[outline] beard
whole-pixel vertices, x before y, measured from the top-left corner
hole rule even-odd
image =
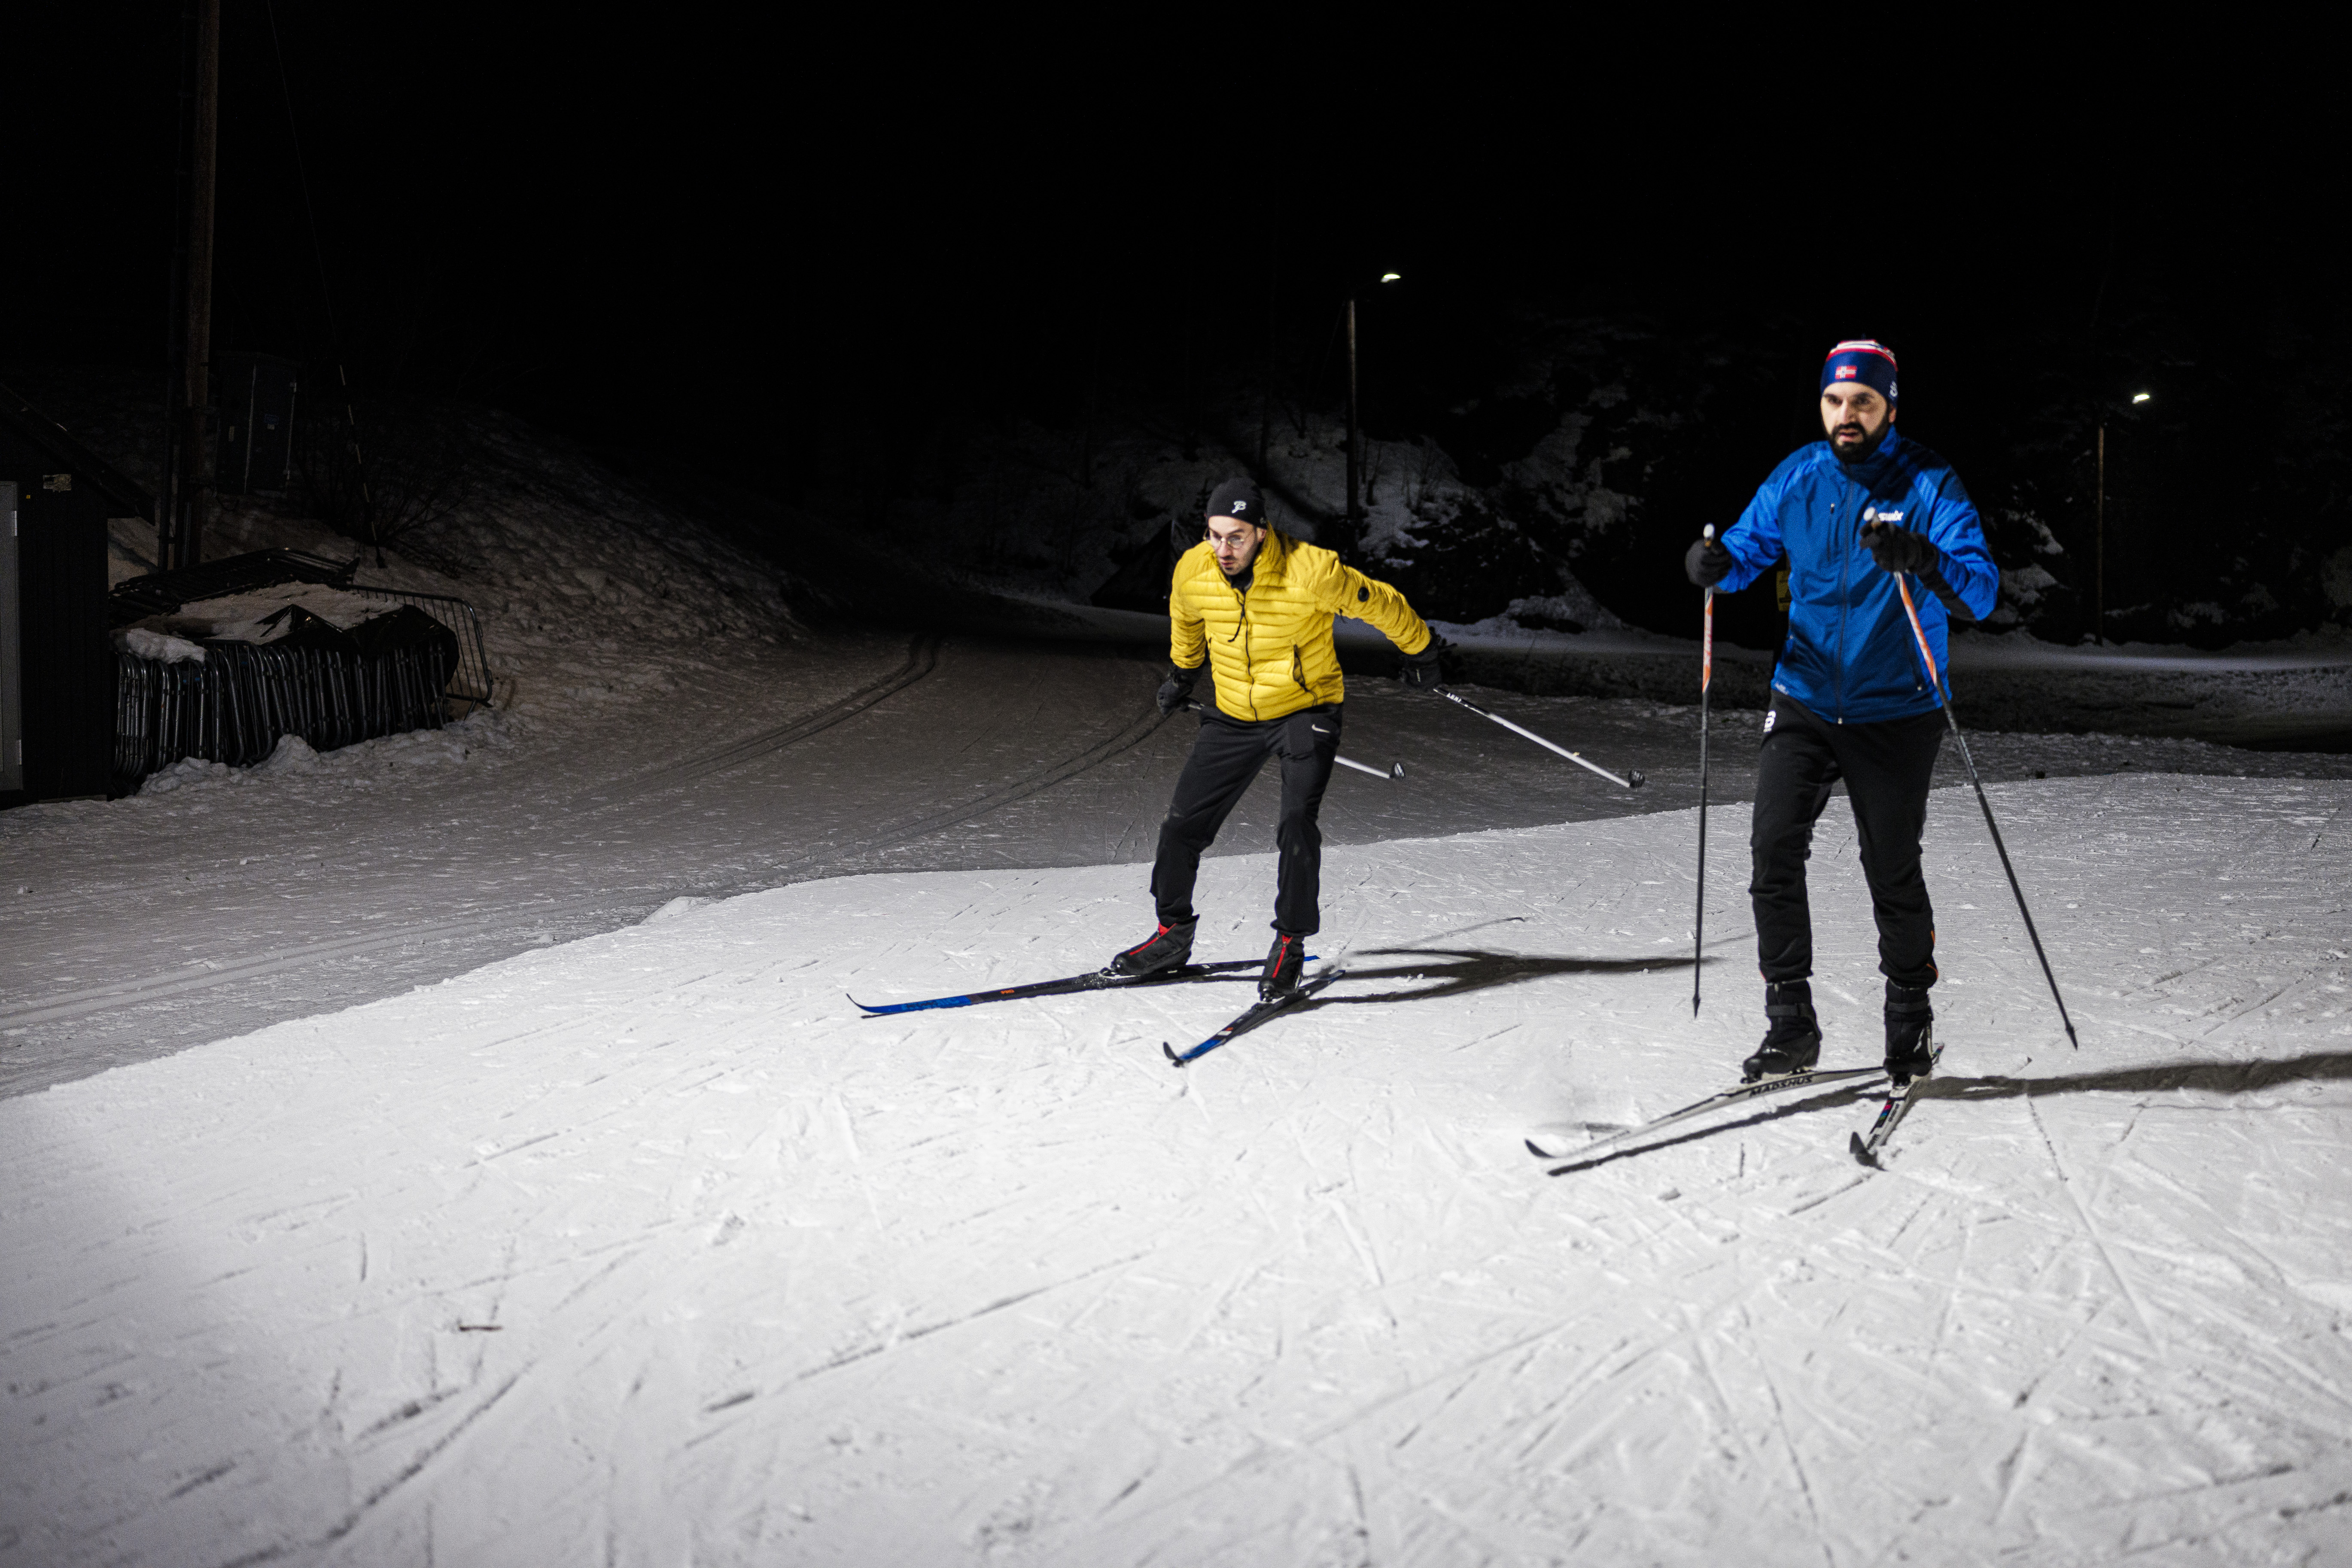
[[[1829,439],[1834,456],[1846,464],[1854,465],[1866,461],[1877,451],[1892,424],[1891,419],[1874,433],[1864,435],[1859,423],[1849,422],[1842,424],[1831,432]],[[1849,435],[1860,436],[1861,439],[1850,442],[1841,441],[1840,437]]]

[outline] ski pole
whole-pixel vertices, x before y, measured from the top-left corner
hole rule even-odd
[[[1703,614],[1700,785],[1696,883],[1697,887],[1694,930],[1693,1017],[1699,1015],[1701,974],[1703,957],[1704,888],[1706,839],[1706,816],[1708,780],[1708,727],[1711,679],[1714,587],[1706,589]],[[1715,531],[1710,524],[1703,530],[1703,539],[1712,541]]]
[[[1391,781],[1402,780],[1407,775],[1401,763],[1392,763],[1391,768],[1385,772],[1373,766],[1356,762],[1342,755],[1335,755],[1334,760],[1338,764],[1375,777]],[[1203,715],[1207,711],[1197,700],[1188,700],[1183,704],[1184,710]]]
[[[1637,788],[1646,781],[1638,770],[1629,770],[1630,777],[1622,777],[1607,770],[1512,721],[1471,702],[1448,688],[1442,686],[1432,688],[1434,693],[1479,716],[1486,719],[1627,789]]]
[[[2031,941],[2059,1011],[2071,1045],[2079,1050],[2079,1042],[1992,813],[1987,796],[1964,737],[1946,697],[1938,671],[1904,574],[1897,572],[1895,581],[1938,703],[1956,742],[1967,774],[1973,786]]]

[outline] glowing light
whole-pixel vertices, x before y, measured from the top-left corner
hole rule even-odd
[[[2130,400],[2135,405],[2150,401],[2152,395],[2146,392],[2136,393]]]
[[[1388,272],[1381,275],[1380,281],[1383,283],[1391,283],[1401,280],[1401,274],[1393,272]]]

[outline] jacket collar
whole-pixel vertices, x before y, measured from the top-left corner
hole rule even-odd
[[[1269,529],[1267,537],[1247,570],[1238,577],[1226,577],[1216,564],[1213,552],[1210,558],[1211,567],[1229,587],[1241,591],[1262,583],[1283,581],[1287,555],[1294,542],[1278,531]]]
[[[1891,426],[1876,449],[1867,459],[1857,465],[1847,465],[1839,458],[1826,438],[1818,443],[1822,464],[1831,469],[1843,473],[1857,482],[1867,484],[1885,475],[1907,444],[1897,423]]]

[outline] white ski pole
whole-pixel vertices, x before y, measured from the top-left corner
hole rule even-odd
[[[1700,977],[1703,960],[1703,936],[1708,772],[1708,718],[1711,679],[1714,586],[1706,588],[1703,616],[1700,789],[1698,813],[1697,887],[1694,932],[1693,1008],[1695,1019],[1700,1012]],[[1712,542],[1716,531],[1711,524],[1703,529],[1703,540]]]
[[[1471,702],[1448,688],[1434,687],[1434,693],[1476,715],[1488,720],[1629,790],[1639,787],[1646,781],[1639,770],[1629,770],[1630,776],[1620,776],[1501,716]]]

